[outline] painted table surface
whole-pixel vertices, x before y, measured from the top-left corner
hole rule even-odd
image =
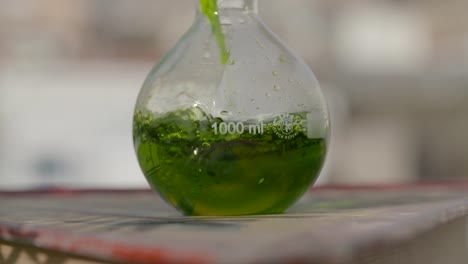
[[[329,187],[313,189],[285,214],[266,216],[220,217],[185,217],[167,206],[154,194],[148,191],[77,191],[57,190],[50,192],[0,193],[0,241],[71,254],[112,263],[323,263],[349,263],[360,254],[409,240],[447,222],[466,216],[468,212],[468,183],[453,183],[449,184],[430,184],[373,188],[357,188]]]

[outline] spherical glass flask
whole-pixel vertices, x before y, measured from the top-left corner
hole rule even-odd
[[[133,129],[136,153],[143,172],[151,186],[170,204],[186,215],[237,215],[281,213],[299,198],[318,177],[326,155],[330,126],[327,106],[316,79],[307,65],[290,51],[262,22],[257,13],[257,2],[253,0],[199,0],[197,4],[197,11],[194,24],[175,46],[150,73],[139,95],[135,109]]]

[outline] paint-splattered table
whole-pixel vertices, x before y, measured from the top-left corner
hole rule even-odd
[[[415,185],[372,188],[327,187],[314,189],[285,214],[269,216],[227,217],[222,218],[206,217],[183,217],[168,207],[155,195],[148,191],[81,191],[57,190],[50,192],[0,193],[0,263],[22,264],[125,263],[316,263],[324,264],[373,263],[403,264],[408,263],[468,263],[467,223],[468,207],[468,183],[452,183],[448,184],[419,184]]]

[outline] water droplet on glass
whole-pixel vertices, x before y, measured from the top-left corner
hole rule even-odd
[[[289,83],[293,83],[294,82],[292,78],[289,77],[288,80]]]
[[[261,184],[264,182],[264,178],[260,179],[258,183]]]
[[[265,93],[266,98],[267,97],[271,97],[272,95],[269,93]]]
[[[260,107],[255,108],[258,110],[260,110]]]
[[[235,65],[236,63],[236,62],[233,58],[230,62],[230,65]]]
[[[255,39],[258,46],[262,49],[264,48],[264,46],[262,42],[258,39]]]
[[[274,85],[273,88],[274,91],[280,91],[281,89],[281,87],[277,85]]]
[[[229,19],[221,19],[221,21],[220,21],[222,26],[230,26],[232,25],[232,21]]]
[[[278,76],[278,72],[274,71],[272,73],[273,76]]]
[[[286,62],[286,58],[285,57],[281,55],[282,56],[278,56],[280,57],[278,58],[281,63],[282,63]]]
[[[255,99],[251,99],[251,103],[255,104],[256,103]]]
[[[228,111],[221,111],[220,114],[223,115],[228,115],[231,113]]]

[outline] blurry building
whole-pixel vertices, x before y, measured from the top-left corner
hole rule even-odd
[[[260,12],[267,25],[309,63],[322,84],[331,108],[333,123],[333,142],[329,160],[321,182],[362,184],[405,182],[423,179],[463,179],[468,177],[468,117],[468,18],[465,14],[468,2],[463,0],[425,1],[291,0],[260,0]],[[194,11],[194,1],[146,0],[135,1],[121,0],[1,0],[0,17],[0,175],[0,188],[50,185],[114,187],[141,187],[146,185],[133,154],[131,139],[131,118],[133,105],[141,84],[151,67],[179,38],[192,22]]]

